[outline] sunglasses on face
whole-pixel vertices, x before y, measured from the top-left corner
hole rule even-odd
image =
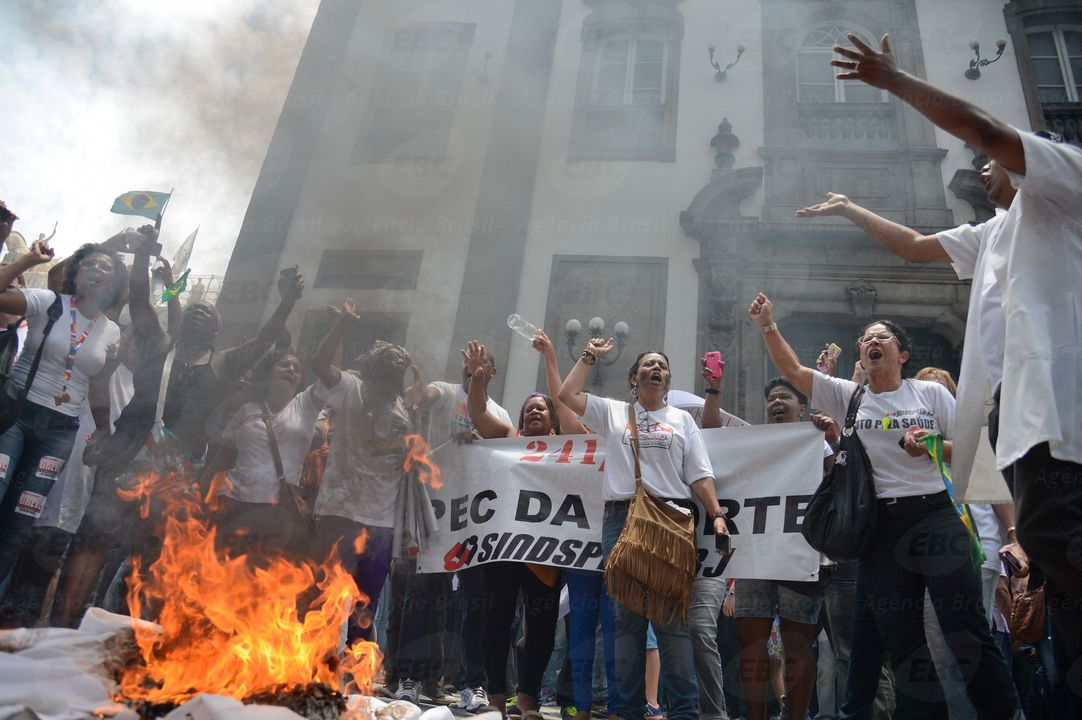
[[[86,258],[79,263],[79,268],[96,269],[106,272],[113,272],[115,268],[111,260],[103,258]]]
[[[858,344],[866,344],[872,342],[873,340],[877,340],[881,343],[885,343],[895,338],[895,336],[888,333],[877,333],[875,334],[867,335],[858,339]]]

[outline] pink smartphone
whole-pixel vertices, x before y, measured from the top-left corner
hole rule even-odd
[[[711,351],[704,354],[704,362],[710,373],[709,379],[720,379],[724,371],[724,367],[721,361],[721,354],[717,351]]]

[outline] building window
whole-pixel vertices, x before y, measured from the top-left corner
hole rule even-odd
[[[422,257],[422,251],[363,249],[331,249],[323,252],[315,281],[315,288],[367,289],[378,290],[416,288]]]
[[[595,105],[663,105],[665,96],[665,69],[666,44],[664,38],[642,37],[623,35],[603,39],[598,56],[597,71],[592,100]]]
[[[569,161],[610,160],[640,160],[675,161],[675,140],[678,100],[679,62],[683,31],[683,16],[663,3],[640,7],[634,4],[598,0],[584,24],[583,45],[569,151]]]
[[[384,39],[379,61],[370,91],[365,99],[366,108],[351,159],[352,164],[414,161],[441,162],[446,154],[448,138],[453,125],[469,49],[472,43],[475,25],[450,22],[427,22],[389,29]]]
[[[1039,98],[1042,103],[1078,103],[1082,97],[1082,26],[1056,26],[1043,28],[1027,29],[1029,53]]]
[[[874,41],[868,40],[868,34],[836,25],[815,28],[806,35],[797,54],[796,62],[798,82],[798,99],[803,103],[846,102],[850,103],[885,102],[887,98],[884,92],[859,81],[843,81],[835,78],[837,69],[830,65],[830,61],[835,58],[832,48],[836,45],[849,46],[847,32],[853,32],[865,42],[875,47]]]

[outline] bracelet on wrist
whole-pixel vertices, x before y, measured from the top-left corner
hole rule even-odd
[[[580,358],[585,364],[593,366],[597,361],[597,357],[591,353],[587,350],[583,350],[581,354]]]
[[[710,395],[720,395],[720,389],[712,388],[708,387],[704,389],[704,393]]]
[[[778,326],[776,322],[773,322],[769,324],[761,327],[763,334],[767,334],[778,331]]]

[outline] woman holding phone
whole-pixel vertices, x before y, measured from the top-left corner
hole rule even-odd
[[[662,352],[641,352],[628,371],[628,383],[637,430],[642,484],[656,497],[687,505],[696,495],[710,516],[713,532],[722,535],[729,533],[715,491],[712,471],[699,428],[688,412],[669,406],[666,400],[671,380],[668,357]],[[614,348],[613,340],[591,339],[560,389],[559,400],[578,415],[582,422],[604,438],[606,449],[603,496],[605,505],[602,533],[603,551],[607,560],[623,528],[636,490],[635,465],[631,445],[627,403],[585,393],[584,384],[591,366]],[[654,625],[662,661],[662,677],[668,700],[668,720],[699,718],[699,709],[690,635],[686,621]],[[625,718],[642,717],[645,704],[645,653],[647,618],[614,601],[616,670],[622,705],[618,714]]]

